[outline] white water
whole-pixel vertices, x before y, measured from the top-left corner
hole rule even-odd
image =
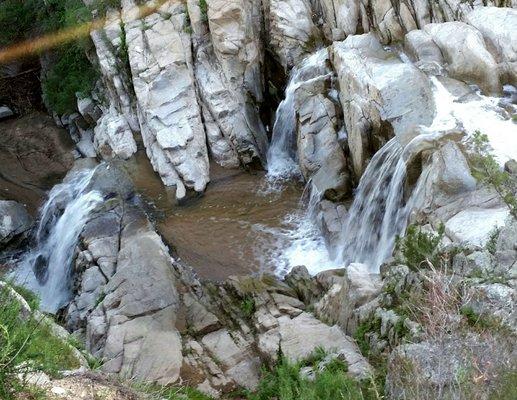
[[[69,301],[72,267],[72,260],[77,241],[90,213],[103,199],[99,192],[86,190],[95,170],[79,171],[68,181],[55,186],[50,192],[48,200],[41,209],[39,226],[35,236],[36,245],[34,249],[25,254],[18,264],[14,277],[16,282],[25,286],[39,295],[41,302],[41,309],[47,312],[54,313]]]
[[[326,49],[322,49],[308,57],[298,66],[293,69],[285,93],[285,97],[278,107],[276,114],[271,143],[268,151],[267,158],[268,171],[267,176],[268,180],[272,185],[301,176],[296,159],[296,124],[295,95],[297,89],[303,84],[309,82],[314,79],[318,79],[330,73],[325,61],[328,56]]]
[[[406,170],[405,160],[402,156],[403,150],[397,139],[393,138],[382,148],[373,157],[359,183],[353,203],[349,211],[347,220],[343,228],[340,239],[341,244],[336,253],[336,259],[345,265],[354,262],[367,264],[372,270],[377,270],[383,261],[390,256],[393,249],[396,236],[405,230],[411,203],[404,204],[403,199]]]
[[[460,122],[468,135],[472,135],[477,131],[487,135],[495,157],[502,164],[511,159],[517,159],[517,124],[510,119],[502,117],[505,112],[499,105],[503,99],[495,97],[482,96],[479,92],[476,97],[469,101],[463,102],[451,94],[436,77],[430,77],[434,87],[435,102],[437,106],[437,114],[432,125],[426,130],[431,131],[437,131],[450,129],[454,128],[457,122]]]
[[[331,269],[335,269],[343,267],[342,263],[331,260],[323,237],[315,222],[318,204],[321,199],[321,194],[312,189],[307,203],[303,194],[299,210],[286,216],[282,223],[282,227],[278,228],[267,227],[261,224],[252,225],[252,231],[267,233],[267,239],[262,243],[258,243],[256,247],[256,256],[261,262],[263,271],[274,271],[277,276],[283,277],[297,266],[305,266],[311,275],[315,275],[320,272]],[[306,188],[306,192],[312,187],[310,181]]]

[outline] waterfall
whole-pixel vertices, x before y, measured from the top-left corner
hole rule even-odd
[[[317,52],[304,59],[299,66],[293,68],[285,93],[285,97],[278,107],[273,128],[272,140],[268,151],[267,158],[268,171],[267,178],[271,182],[288,180],[300,175],[300,172],[296,160],[296,120],[295,99],[296,90],[303,84],[313,79],[317,79],[330,73],[326,60],[328,56],[327,49],[322,49]]]
[[[48,312],[54,313],[69,301],[72,272],[72,263],[76,244],[79,236],[91,212],[103,199],[99,192],[86,190],[96,169],[77,171],[66,181],[55,186],[51,191],[48,199],[40,211],[39,225],[35,234],[35,245],[33,249],[23,255],[14,274],[15,281],[27,287],[39,295],[41,302],[41,309]]]
[[[358,262],[366,264],[375,270],[392,252],[396,235],[404,231],[410,207],[409,202],[405,205],[403,197],[406,174],[406,167],[403,155],[403,149],[394,137],[382,148],[373,157],[360,181],[355,197],[342,231],[340,240],[341,246],[337,251],[337,258],[342,264],[347,265],[352,262]]]

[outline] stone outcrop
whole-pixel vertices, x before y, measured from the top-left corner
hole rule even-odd
[[[341,101],[354,173],[358,176],[362,175],[369,157],[395,135],[404,146],[416,135],[415,128],[419,125],[430,125],[434,119],[435,107],[430,83],[425,74],[410,64],[404,63],[393,54],[385,50],[376,38],[371,34],[351,36],[342,42],[334,43],[331,49],[331,59],[338,77]]]
[[[26,235],[32,226],[32,219],[23,205],[13,201],[8,201],[0,200],[0,248],[6,246],[11,241],[20,237],[21,236]]]

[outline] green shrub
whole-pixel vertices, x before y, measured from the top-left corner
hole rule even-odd
[[[207,22],[208,20],[208,5],[206,1],[207,0],[200,0],[199,3],[199,5],[201,13],[201,17],[203,22]]]
[[[480,181],[493,187],[503,201],[508,207],[513,218],[517,219],[517,199],[515,194],[517,193],[517,182],[515,178],[507,172],[502,170],[498,163],[492,154],[487,135],[478,131],[472,136],[471,144],[475,154],[470,157],[470,164],[474,177]]]
[[[0,25],[2,28],[0,31],[0,47],[2,47],[27,39],[34,29],[34,22],[38,17],[38,12],[41,0],[5,0],[0,2]]]
[[[396,241],[396,252],[400,253],[402,257],[399,262],[403,263],[411,269],[415,271],[422,267],[423,262],[429,262],[434,266],[438,267],[440,262],[439,245],[444,235],[445,227],[441,224],[438,230],[438,234],[423,232],[421,228],[415,225],[409,225],[405,237],[398,237]]]
[[[285,358],[281,358],[279,364],[271,371],[263,370],[263,375],[256,392],[246,396],[250,400],[268,400],[272,399],[283,400],[335,400],[344,399],[349,400],[364,399],[360,385],[347,376],[347,368],[346,364],[336,359],[332,361],[320,372],[315,364],[316,373],[314,379],[310,380],[301,375],[300,371],[304,363],[289,363]]]
[[[255,303],[254,299],[250,296],[247,296],[241,301],[240,308],[243,314],[246,318],[251,318],[253,315],[255,311]]]
[[[0,398],[7,400],[16,399],[16,394],[28,390],[23,382],[19,380],[18,376],[34,371],[43,371],[53,376],[57,376],[60,370],[79,368],[78,361],[73,354],[72,349],[69,345],[53,335],[49,326],[43,321],[38,321],[31,317],[26,320],[20,318],[21,305],[12,297],[7,288],[2,288],[0,292]]]

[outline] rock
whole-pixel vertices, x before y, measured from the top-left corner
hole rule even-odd
[[[95,104],[94,100],[90,97],[80,97],[77,101],[77,108],[79,112],[83,117],[86,121],[92,124],[96,123],[102,116],[102,110]]]
[[[514,176],[517,176],[517,161],[512,159],[506,162],[504,167],[505,171],[509,173]]]
[[[123,115],[118,114],[112,109],[101,117],[94,129],[94,146],[98,154],[105,159],[117,158],[126,159],[130,158],[137,150],[136,142],[133,137],[133,133],[126,119]]]
[[[288,70],[302,61],[303,58],[315,50],[319,40],[319,31],[313,23],[311,5],[309,0],[268,0],[265,6],[268,19],[269,44],[277,56],[284,69]]]
[[[14,116],[14,113],[9,107],[5,106],[0,106],[0,121]]]
[[[504,226],[506,220],[509,214],[508,208],[485,209],[478,207],[473,207],[459,212],[445,223],[445,231],[448,237],[457,242],[465,244],[469,244],[477,246],[484,247],[488,241],[492,232],[499,227]]]
[[[76,145],[77,149],[80,153],[82,157],[89,158],[95,158],[97,154],[95,147],[91,139],[87,138],[82,138]]]
[[[492,53],[498,65],[498,70],[503,83],[508,83],[517,86],[517,33],[514,28],[517,23],[517,10],[510,8],[484,7],[480,7],[467,14],[465,21],[477,29],[483,35],[488,51]]]
[[[252,356],[249,351],[247,344],[236,341],[232,338],[227,330],[220,330],[204,336],[201,342],[224,369],[226,374],[236,381],[236,383],[243,387],[253,390],[258,384],[260,363],[258,358]]]
[[[354,311],[374,298],[380,293],[382,287],[382,283],[379,275],[369,271],[368,266],[361,264],[353,263],[347,267],[342,289],[340,295],[343,300],[342,305],[340,310],[334,310],[337,312],[339,324],[343,327],[348,334],[353,334],[357,326],[357,322],[352,317]]]
[[[493,388],[484,381],[480,381],[475,378],[479,375],[479,371],[483,371],[483,376],[487,378],[497,376],[499,366],[511,361],[513,355],[507,343],[492,336],[482,336],[478,334],[448,335],[442,338],[399,346],[389,356],[386,381],[386,395],[391,399],[421,398],[425,399],[446,398],[460,398],[466,390],[474,390],[481,396],[488,395]],[[458,373],[465,377],[462,385],[458,385]],[[464,368],[471,365],[473,361],[478,368]]]
[[[26,209],[23,205],[13,201],[0,200],[0,247],[3,247],[13,240],[21,236],[25,236],[31,228],[33,222]]]
[[[343,110],[354,172],[361,177],[372,149],[380,149],[394,134],[404,146],[415,136],[415,128],[419,125],[427,126],[432,123],[435,111],[432,91],[428,78],[415,66],[401,61],[391,53],[385,50],[372,34],[349,36],[345,41],[336,43],[331,48],[331,60],[337,74],[340,88],[340,98]]]
[[[354,0],[322,0],[320,1],[326,25],[324,29],[327,39],[334,41],[346,39],[346,36],[355,34],[361,25],[361,19],[360,15],[361,11],[361,3]]]
[[[428,24],[423,28],[425,32],[429,34],[440,49],[446,63],[445,67],[451,77],[471,83],[477,84],[484,91],[489,94],[495,94],[501,92],[501,86],[497,64],[493,57],[487,50],[483,37],[479,31],[473,27],[461,22],[448,22],[439,24]]]
[[[444,61],[442,53],[440,49],[429,34],[421,30],[415,30],[408,33],[405,37],[404,48],[411,58],[417,61],[416,65],[423,71],[432,73],[440,76],[443,69]]]
[[[134,193],[134,187],[130,178],[126,172],[112,163],[104,163],[95,168],[95,172],[89,182],[87,190],[93,190],[101,192],[106,197],[112,197],[115,195],[119,196],[123,199],[128,199],[132,197]]]
[[[318,221],[323,235],[327,243],[327,247],[330,249],[336,249],[340,239],[343,227],[346,221],[347,213],[346,207],[342,204],[336,203],[326,200],[322,200],[319,204],[319,208]]]
[[[347,336],[336,326],[331,327],[322,323],[312,316],[304,312],[295,318],[291,319],[284,317],[279,318],[279,326],[278,331],[280,335],[280,339],[279,343],[282,353],[289,361],[294,362],[307,358],[316,348],[322,348],[330,353],[339,354],[346,362],[348,366],[348,373],[352,376],[359,379],[367,378],[371,372],[370,366],[361,354],[357,346],[353,340]]]
[[[504,284],[500,283],[488,283],[473,286],[468,288],[465,298],[468,300],[463,305],[470,310],[481,319],[487,319],[491,321],[495,324],[499,323],[507,327],[514,332],[517,332],[517,311],[515,308],[517,297],[515,289]]]
[[[117,262],[117,270],[104,289],[106,296],[95,317],[89,319],[87,327],[88,342],[90,350],[99,348],[100,341],[104,342],[100,355],[104,362],[103,367],[104,371],[124,376],[166,384],[176,382],[179,377],[182,360],[180,335],[175,328],[175,323],[179,300],[175,285],[175,279],[172,273],[170,256],[158,235],[154,232],[137,229],[133,233],[127,226],[121,240],[121,247]]]
[[[179,2],[168,3],[161,6],[158,12],[154,12],[142,19],[134,19],[134,15],[138,10],[134,4],[128,2],[123,4],[122,17],[124,22],[132,80],[136,96],[139,124],[147,154],[154,168],[159,174],[166,186],[176,186],[176,196],[179,200],[185,197],[187,189],[203,192],[209,180],[208,154],[201,112],[197,99],[194,77],[190,35],[187,30],[187,15],[186,4]]]

